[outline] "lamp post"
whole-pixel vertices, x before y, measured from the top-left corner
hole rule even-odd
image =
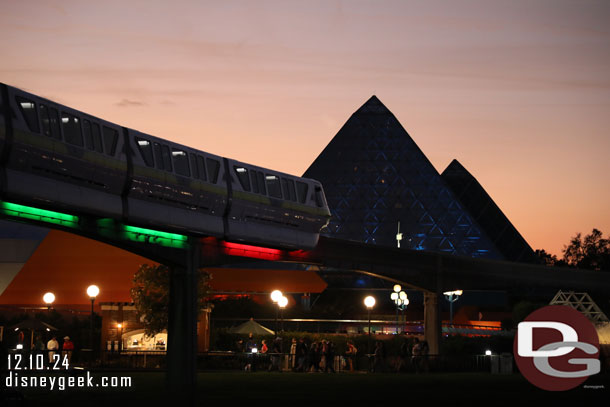
[[[364,303],[367,308],[368,314],[368,342],[369,354],[371,349],[370,343],[371,339],[371,310],[374,306],[376,301],[374,297],[372,296],[368,296],[364,298]]]
[[[409,300],[407,295],[406,292],[402,291],[400,293],[399,291],[399,296],[398,300],[400,301],[399,308],[400,306],[402,316],[405,324],[405,327],[404,332],[406,332],[406,318],[404,314],[404,312],[409,304]]]
[[[282,295],[283,296],[278,300],[278,306],[280,310],[281,320],[281,329],[282,333],[284,331],[283,318],[283,311],[287,305],[288,303],[288,298]]]
[[[399,333],[398,329],[399,322],[398,317],[398,313],[399,309],[404,315],[404,311],[409,302],[407,295],[402,289],[401,285],[396,284],[393,288],[393,291],[390,296],[391,300],[395,303],[396,307],[396,334]]]
[[[456,302],[463,293],[463,290],[456,290],[454,291],[448,291],[443,293],[446,299],[450,304],[450,325],[453,325],[453,303]]]
[[[52,304],[55,300],[55,296],[53,293],[49,292],[48,292],[43,295],[43,300],[47,306],[48,311],[50,312],[52,305]]]
[[[91,305],[90,328],[90,349],[94,350],[93,349],[93,336],[94,314],[94,303],[95,299],[99,294],[100,290],[98,289],[100,288],[95,285],[90,285],[87,289],[86,291],[91,301]]]
[[[120,331],[119,336],[119,354],[122,350],[123,344],[122,340],[123,324],[118,322],[117,327]]]
[[[270,297],[274,304],[278,305],[276,309],[275,322],[275,329],[277,335],[278,329],[278,316],[279,306],[279,301],[283,296],[282,292],[279,290],[275,290],[271,292]]]

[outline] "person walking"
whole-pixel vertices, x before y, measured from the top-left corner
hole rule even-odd
[[[59,349],[59,344],[55,336],[54,336],[47,342],[48,358],[50,364],[54,362],[54,356]]]
[[[73,351],[74,349],[74,345],[69,336],[64,336],[64,341],[62,345],[62,359],[66,359],[67,357],[68,365],[70,365]]]
[[[269,367],[269,371],[276,370],[281,372],[280,360],[282,351],[282,338],[278,336],[272,343],[271,356],[271,364]]]
[[[323,370],[327,373],[329,372],[336,373],[335,369],[334,368],[334,344],[330,341],[326,340],[325,343],[324,353],[326,361],[325,370]]]
[[[296,356],[297,360],[296,371],[301,372],[303,372],[306,368],[306,360],[308,351],[307,346],[304,340],[305,339],[301,337],[298,342],[297,344],[296,351]]]
[[[411,359],[416,373],[420,373],[420,367],[421,357],[422,347],[420,342],[418,338],[415,338],[411,354],[412,354]]]
[[[351,341],[347,341],[347,347],[346,356],[348,363],[350,372],[354,372],[354,363],[357,353],[357,349]]]
[[[296,367],[296,358],[297,346],[297,342],[296,338],[293,337],[291,342],[290,353],[289,351],[290,357],[290,367],[292,371],[295,371]]]

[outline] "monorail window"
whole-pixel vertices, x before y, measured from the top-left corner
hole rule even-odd
[[[308,184],[304,183],[305,182],[296,181],[296,187],[298,200],[299,202],[304,204],[306,201],[308,189]]]
[[[293,201],[296,201],[296,195],[295,188],[293,180],[284,178],[282,178],[282,183],[283,191],[285,199]]]
[[[315,186],[315,200],[316,204],[318,207],[322,207],[324,206],[324,202],[322,190],[320,186]]]
[[[259,189],[257,176],[258,172],[254,170],[252,170],[251,172],[250,170],[250,175],[252,188],[252,192],[257,193],[259,193],[260,189]]]
[[[86,119],[83,119],[83,129],[85,145],[87,149],[102,153],[103,151],[100,133],[99,125],[93,121],[93,123]]]
[[[207,179],[205,163],[204,158],[198,154],[197,159],[197,167],[199,172],[199,176],[202,180],[206,181]]]
[[[266,183],[269,196],[276,198],[282,198],[282,194],[279,177],[272,175],[267,174],[265,178],[266,178]]]
[[[42,127],[42,131],[44,135],[58,139],[61,139],[61,133],[59,125],[58,113],[56,109],[50,108],[43,104],[39,104],[40,111]]]
[[[208,172],[209,178],[208,177],[209,182],[215,184],[217,183],[220,164],[217,160],[209,158],[206,158],[206,164]]]
[[[154,147],[154,157],[157,170],[158,169],[164,170],[164,166],[162,153],[162,149],[161,144],[155,142],[153,145]]]
[[[260,193],[264,195],[266,195],[265,178],[265,176],[263,172],[257,172],[258,185],[260,190]]]
[[[194,154],[189,154],[190,160],[193,176],[193,178],[199,179],[200,177],[198,168],[197,163],[197,156]]]
[[[162,145],[162,156],[165,170],[172,172],[172,165],[169,147],[166,145]]]
[[[175,149],[172,149],[172,154],[174,166],[176,173],[183,176],[190,177],[190,172],[187,153],[183,151]]]
[[[234,166],[235,173],[237,174],[237,177],[242,187],[245,191],[250,191],[250,182],[247,168],[246,168],[239,166]]]
[[[80,119],[75,116],[65,112],[62,112],[61,117],[65,141],[70,144],[77,145],[75,146],[83,147],[83,139],[80,124]]]
[[[96,152],[103,153],[103,149],[101,137],[100,127],[98,123],[92,122],[91,127],[92,136],[93,142],[93,147]]]
[[[113,156],[115,155],[118,137],[118,131],[109,127],[103,126],[103,133],[104,145],[106,154]]]
[[[154,167],[154,161],[153,157],[152,144],[148,140],[136,137],[134,137],[141,155],[146,165],[150,167]]]
[[[20,110],[30,131],[38,133],[40,130],[38,120],[38,116],[36,106],[34,102],[28,99],[16,95],[16,100]]]

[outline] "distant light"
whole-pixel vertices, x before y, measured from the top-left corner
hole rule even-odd
[[[45,331],[50,332],[50,329],[48,328],[45,329],[47,330]]]
[[[23,345],[21,344],[17,344],[16,347],[16,349],[23,349]]]
[[[257,348],[252,348],[251,352],[253,353],[257,353],[258,352]]]
[[[368,296],[364,299],[364,303],[367,308],[373,308],[376,302],[375,298],[372,296]]]
[[[277,180],[278,178],[277,176],[271,175],[266,175],[266,180]]]
[[[120,322],[118,325],[117,323],[117,326],[120,330],[122,328],[122,324]]]
[[[185,156],[186,154],[185,152],[177,150],[173,150],[172,152],[172,156]]]
[[[401,291],[402,287],[398,284],[396,284],[396,286],[395,284],[393,288],[394,292],[396,292],[397,293]]]
[[[43,295],[43,300],[46,304],[51,305],[55,300],[55,296],[53,293],[49,292],[48,292]]]
[[[391,300],[396,301],[399,297],[397,292],[392,292],[390,298],[391,296]]]
[[[407,295],[404,291],[401,291],[399,294],[400,299],[402,300],[406,300],[408,296]]]
[[[137,141],[138,145],[142,146],[146,146],[150,145],[150,142],[146,140],[139,140]]]
[[[62,118],[62,123],[67,123],[69,122],[69,118],[63,117]]]
[[[403,302],[404,305],[408,305],[410,302],[408,298],[406,299],[404,299]]]
[[[454,295],[457,296],[461,296],[463,294],[463,290],[457,290],[453,291],[449,291],[442,293],[446,296],[450,296]]]
[[[100,291],[99,287],[95,285],[90,285],[87,289],[86,291],[88,296],[92,299],[93,299],[98,296],[98,295]]]
[[[246,168],[240,167],[235,169],[237,170],[236,171],[239,173],[245,173],[247,171]]]
[[[271,294],[271,298],[274,303],[276,303],[283,297],[283,293],[279,290],[273,290]]]
[[[486,350],[485,353],[486,356],[488,356],[492,355],[492,351],[490,350]]]
[[[18,327],[14,329],[14,331],[18,331],[20,329]]]
[[[280,296],[282,297],[278,300],[278,304],[280,308],[284,308],[286,307],[288,303],[288,299],[284,296]]]

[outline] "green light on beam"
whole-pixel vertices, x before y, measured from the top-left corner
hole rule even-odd
[[[0,201],[0,211],[6,215],[20,218],[33,220],[65,226],[72,227],[77,227],[79,219],[77,216],[62,213],[13,203],[2,201]]]
[[[143,228],[126,225],[122,225],[125,236],[130,240],[146,243],[155,243],[163,246],[183,248],[186,245],[188,237],[184,235]]]

